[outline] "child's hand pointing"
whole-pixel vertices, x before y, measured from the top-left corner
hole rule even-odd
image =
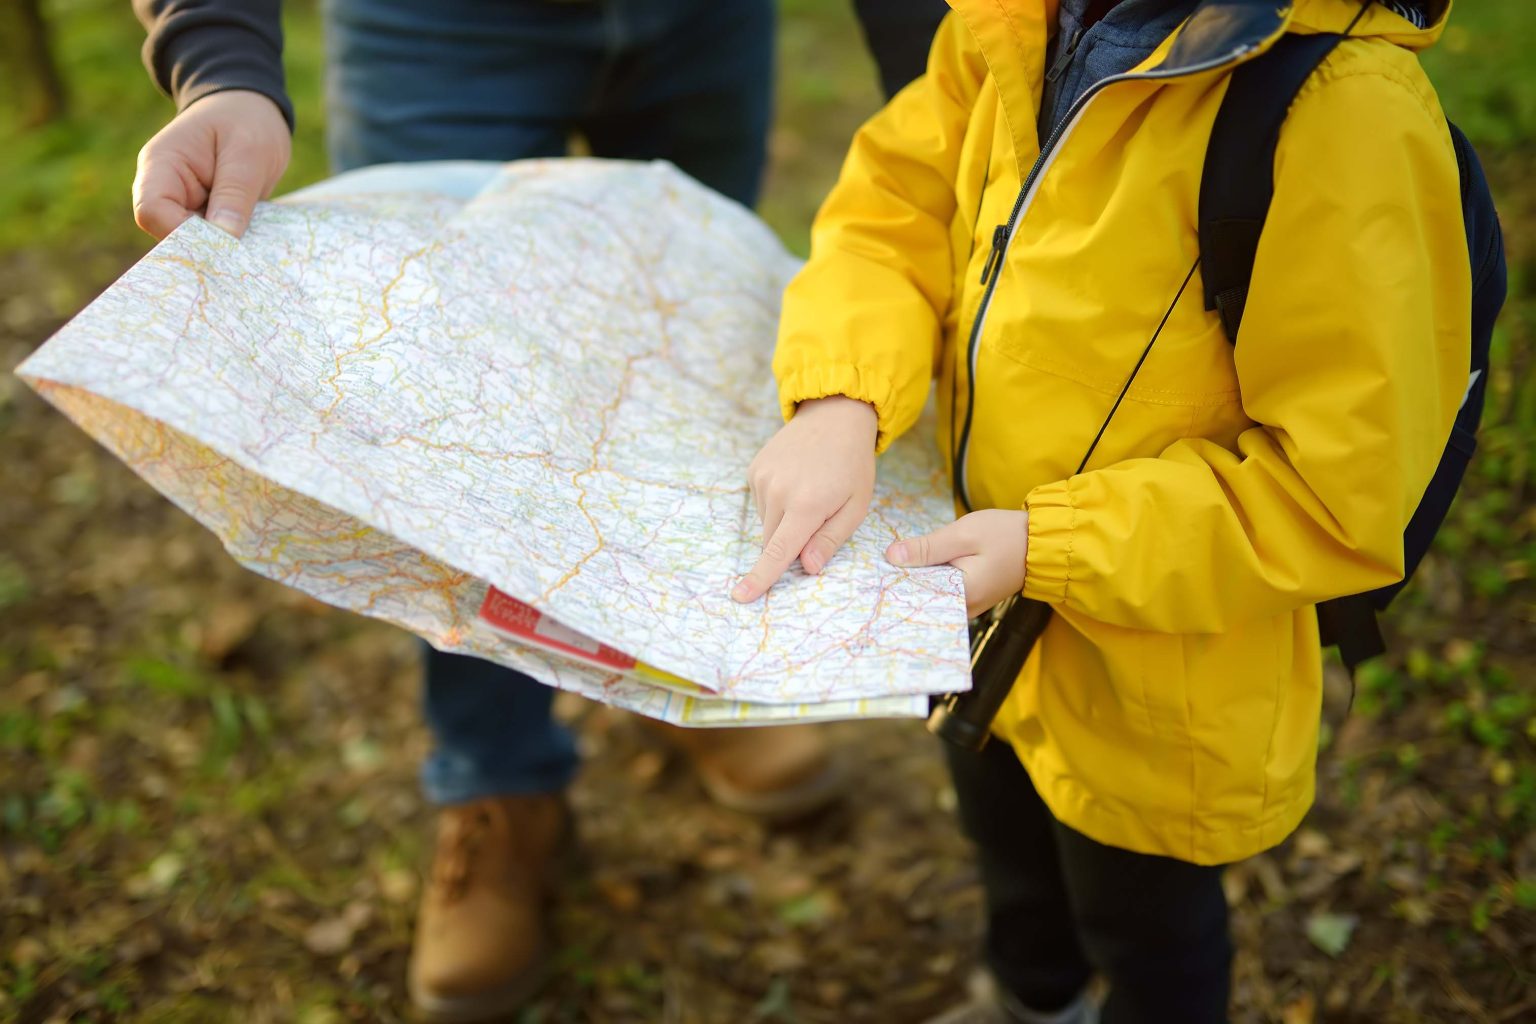
[[[772,437],[749,467],[749,483],[763,527],[764,549],[754,568],[736,584],[731,596],[741,603],[760,598],[798,557],[807,573],[818,574],[864,519],[871,503],[875,475],[876,411],[870,404],[839,395],[800,403],[794,417]]]
[[[1025,511],[993,509],[974,512],[927,535],[894,543],[887,551],[887,558],[895,565],[910,567],[950,564],[963,570],[968,613],[972,618],[1023,589],[1028,545],[1028,515]]]

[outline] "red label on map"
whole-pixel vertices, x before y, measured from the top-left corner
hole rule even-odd
[[[534,645],[559,651],[600,666],[622,672],[633,670],[636,663],[634,658],[564,626],[530,606],[491,586],[487,593],[479,613],[481,619],[497,629],[520,638]]]

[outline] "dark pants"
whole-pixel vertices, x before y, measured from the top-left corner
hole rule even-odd
[[[875,58],[885,96],[889,98],[924,72],[935,32],[949,8],[942,0],[855,0],[855,8],[870,53]]]
[[[710,187],[744,204],[755,203],[765,161],[772,78],[774,7],[768,0],[325,0],[327,47],[327,134],[333,166],[339,171],[379,163],[431,160],[506,160],[565,155],[572,135],[583,135],[596,157],[666,159]],[[423,769],[424,787],[434,803],[455,803],[490,796],[556,791],[568,784],[578,765],[574,739],[550,716],[554,691],[522,674],[489,662],[428,649],[423,702],[436,744]]]
[[[1102,1017],[1104,1024],[1203,1024],[1226,1021],[1232,954],[1220,867],[1203,867],[1164,857],[1139,854],[1101,844],[1057,822],[1039,797],[1027,772],[1008,745],[994,740],[979,755],[948,749],[963,827],[976,846],[986,894],[986,960],[1001,987],[1027,1008],[1047,1012],[1064,1007],[1080,994],[1096,969],[1108,980],[1111,992]]]

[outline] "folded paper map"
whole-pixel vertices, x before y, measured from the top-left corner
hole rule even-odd
[[[760,220],[667,165],[559,159],[506,165],[475,163],[400,165],[355,172],[262,206],[241,241],[193,217],[24,362],[17,373],[80,426],[218,536],[241,564],[329,603],[398,624],[441,648],[499,661],[546,683],[678,724],[711,725],[925,714],[927,695],[969,686],[965,607],[958,570],[893,568],[882,556],[891,539],[926,531],[954,516],[931,434],[918,429],[881,457],[874,509],[854,538],[819,577],[794,570],[760,602],[736,605],[728,589],[753,564],[761,543],[745,467],[779,422],[770,365],[780,292],[797,265]]]

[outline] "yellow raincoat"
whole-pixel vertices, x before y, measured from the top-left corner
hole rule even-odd
[[[787,290],[775,367],[786,417],[800,401],[842,393],[877,407],[882,447],[914,423],[937,376],[944,450],[956,472],[961,503],[1029,510],[1026,594],[1057,610],[993,729],[1016,750],[1053,815],[1104,844],[1206,864],[1233,861],[1276,844],[1294,829],[1313,799],[1322,676],[1314,602],[1391,583],[1402,577],[1402,532],[1435,468],[1468,381],[1470,282],[1455,155],[1437,98],[1414,56],[1442,31],[1448,0],[1425,31],[1375,5],[1299,93],[1276,151],[1275,197],[1261,242],[1240,345],[1229,345],[1195,275],[1198,192],[1206,141],[1233,68],[1289,32],[1342,31],[1361,10],[1357,0],[1207,0],[1139,68],[1082,99],[1045,156],[1035,126],[1056,0],[952,0],[925,73],[860,130],[814,229],[812,257]],[[1076,468],[1166,311],[1167,323],[1083,473]]]

